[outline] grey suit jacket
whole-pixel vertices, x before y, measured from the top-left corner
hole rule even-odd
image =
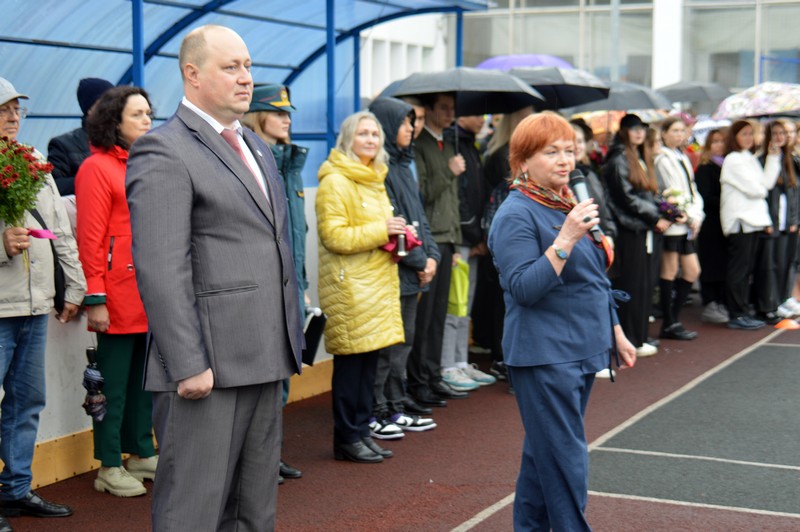
[[[249,169],[211,126],[187,107],[180,105],[174,117],[136,141],[130,151],[126,179],[137,280],[150,325],[145,387],[149,391],[174,391],[178,381],[212,368],[217,389],[277,381],[299,372],[303,338],[285,202],[279,175],[270,149],[254,134],[245,129],[244,138],[256,158],[271,191],[269,204]]]

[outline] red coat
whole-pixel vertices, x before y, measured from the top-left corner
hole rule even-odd
[[[77,235],[79,254],[87,282],[87,296],[105,294],[110,318],[110,326],[106,334],[129,334],[146,332],[148,327],[146,316],[137,285],[132,257],[130,214],[126,199],[125,178],[128,151],[117,146],[109,150],[91,146],[91,156],[85,160],[77,173],[75,183],[77,210]]]

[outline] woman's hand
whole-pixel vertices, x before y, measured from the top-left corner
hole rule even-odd
[[[448,167],[455,176],[458,176],[465,172],[466,168],[465,158],[459,153],[448,160]]]
[[[600,223],[599,217],[599,209],[598,205],[594,203],[592,199],[588,199],[576,205],[567,216],[554,243],[569,252],[576,243],[587,234],[590,229]]]
[[[88,306],[88,322],[91,329],[97,332],[106,332],[110,325],[110,319],[107,307],[104,303],[99,305]]]
[[[656,231],[660,233],[664,233],[672,224],[672,222],[664,218],[660,218],[657,223],[655,227]]]
[[[768,154],[771,155],[777,155],[781,153],[782,147],[781,145],[773,141],[774,142],[771,142],[768,148]]]
[[[400,217],[393,217],[387,219],[387,230],[389,235],[405,234],[406,222],[404,218]]]
[[[619,324],[614,326],[614,332],[618,351],[624,363],[628,367],[633,367],[636,361],[636,349],[627,338]]]

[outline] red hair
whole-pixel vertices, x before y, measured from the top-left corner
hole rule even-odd
[[[515,178],[519,176],[522,164],[533,155],[557,141],[564,140],[575,141],[576,136],[571,124],[561,116],[551,111],[545,111],[540,113],[531,115],[521,121],[511,136],[509,147],[509,160],[511,171],[511,177]]]

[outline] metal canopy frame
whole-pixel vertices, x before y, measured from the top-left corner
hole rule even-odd
[[[449,0],[304,0],[293,7],[285,3],[248,0],[129,0],[130,12],[126,12],[122,1],[112,13],[104,0],[51,0],[23,5],[28,12],[0,24],[0,52],[14,46],[43,47],[57,51],[102,52],[131,58],[130,64],[121,74],[105,73],[101,63],[118,65],[113,58],[98,62],[96,76],[105,77],[120,84],[133,84],[147,88],[153,81],[147,79],[147,65],[156,59],[175,60],[177,43],[190,28],[220,16],[234,23],[240,20],[252,32],[254,22],[313,32],[302,37],[305,45],[311,44],[311,51],[297,58],[269,57],[268,46],[262,45],[253,67],[268,69],[275,80],[291,85],[324,56],[327,76],[325,85],[326,117],[324,131],[305,130],[295,137],[311,140],[324,140],[330,149],[334,144],[335,131],[337,47],[352,38],[352,70],[346,79],[354,79],[352,101],[355,110],[361,105],[358,85],[360,33],[376,25],[403,17],[436,13],[452,13],[456,15],[456,66],[462,65],[463,12],[487,9],[489,1]],[[91,10],[105,13],[106,17],[97,21],[98,32],[114,33],[115,39],[94,38],[91,21],[63,20],[74,25],[74,32],[24,32],[19,30],[21,20],[35,20],[38,14],[57,10],[68,15],[97,2],[97,8]],[[83,75],[75,71],[75,79],[60,79],[59,85],[69,94],[51,102],[42,102],[52,94],[41,90],[29,118],[34,120],[75,122],[81,115],[61,109],[76,109],[71,92]],[[20,90],[37,92],[37,87],[47,79],[43,74],[27,75],[29,79],[22,83],[14,81],[22,76],[14,71],[28,67],[23,60],[4,65],[0,75],[15,82]],[[126,32],[123,24],[130,26],[131,49],[119,45]],[[175,11],[176,19],[170,23],[163,15]],[[46,129],[48,133],[60,126],[56,124]],[[324,3],[324,24],[320,13]],[[159,85],[164,83],[158,72],[157,76]],[[301,16],[307,8],[310,17]],[[247,34],[239,31],[247,41]],[[370,16],[359,17],[362,12]]]

